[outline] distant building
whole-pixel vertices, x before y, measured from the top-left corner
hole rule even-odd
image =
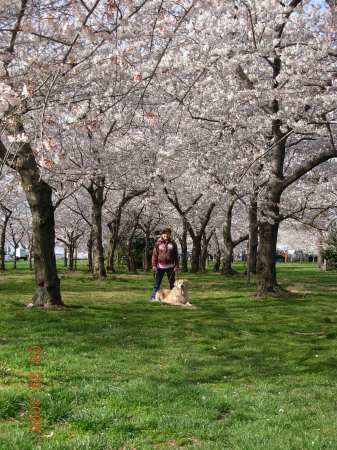
[[[23,246],[21,245],[19,245],[15,252],[17,260],[18,259],[28,260],[29,254],[28,250]],[[5,260],[9,260],[14,259],[14,247],[10,244],[8,243],[5,247]]]

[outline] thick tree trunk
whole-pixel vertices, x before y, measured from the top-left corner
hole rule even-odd
[[[50,186],[40,180],[37,184],[34,183],[28,197],[32,214],[33,235],[34,243],[34,266],[37,285],[38,286],[33,298],[33,305],[38,306],[63,305],[60,290],[60,282],[57,274],[55,252],[55,237],[54,212],[52,202],[52,192]],[[26,190],[31,180],[27,180],[23,176],[23,183]]]
[[[92,182],[88,190],[91,196],[92,202],[92,229],[93,251],[93,272],[94,276],[100,279],[105,279],[107,275],[104,262],[104,253],[102,233],[102,209],[104,202],[104,177],[96,177]]]
[[[33,306],[59,306],[63,305],[60,289],[60,281],[57,275],[55,252],[55,234],[54,211],[52,200],[52,190],[50,186],[41,179],[41,175],[32,149],[29,143],[21,143],[13,157],[10,166],[19,173],[26,196],[32,215],[32,237],[34,241],[34,264],[37,289],[33,297]],[[6,149],[0,139],[0,158],[5,154]],[[25,132],[19,120],[16,126],[16,132]]]
[[[276,275],[276,255],[278,232],[280,220],[279,208],[281,196],[284,189],[284,176],[283,172],[285,153],[285,142],[284,135],[281,130],[281,123],[278,119],[272,120],[272,134],[276,143],[271,156],[271,172],[268,183],[264,188],[264,195],[260,197],[260,202],[259,207],[260,213],[260,217],[258,225],[259,235],[259,245],[257,269],[257,296],[264,296],[279,290]],[[279,109],[278,100],[272,102],[273,113],[277,113]]]
[[[202,269],[200,267],[201,247],[201,235],[198,235],[194,237],[193,241],[193,245],[191,259],[191,272],[194,273],[198,272]]]
[[[282,132],[282,121],[278,118],[271,121],[271,127],[272,145],[269,157],[270,161],[270,171],[267,184],[263,188],[263,196],[260,196],[259,210],[260,216],[258,223],[259,239],[259,244],[257,268],[257,296],[264,296],[277,291],[278,289],[276,274],[276,255],[278,231],[280,220],[279,208],[281,196],[289,181],[285,182],[284,175],[284,164],[286,149],[287,133]],[[273,68],[273,87],[276,91],[279,85],[277,78],[280,73],[282,67],[281,56],[275,53],[271,63]],[[270,103],[270,110],[276,115],[279,111],[279,102],[278,97],[276,94]],[[278,24],[274,29],[274,39],[281,39],[283,27]]]
[[[266,222],[259,224],[260,241],[258,258],[257,277],[257,296],[263,296],[269,293],[277,292],[278,288],[276,276],[276,250],[279,224],[277,221],[273,224]]]
[[[31,212],[32,216],[32,233],[34,244],[34,265],[37,288],[33,297],[33,305],[46,307],[51,306],[59,306],[63,305],[60,289],[60,281],[57,274],[55,252],[55,234],[54,211],[52,200],[52,190],[50,186],[40,178],[40,173],[30,146],[28,143],[22,145],[15,159],[15,168],[19,173],[21,177],[22,183]]]
[[[231,275],[235,272],[232,268],[233,252],[233,244],[228,227],[225,225],[223,230],[224,242],[224,248],[222,264],[222,273],[226,275]]]
[[[7,214],[5,211],[5,215],[4,222],[2,228],[1,234],[0,249],[0,269],[1,271],[5,271],[5,248],[6,236],[7,226],[11,215],[11,211]]]
[[[181,249],[181,268],[182,272],[188,272],[188,264],[187,245],[187,225],[185,220],[183,218],[183,231],[181,236],[179,236],[179,240]]]
[[[248,263],[247,268],[250,274],[256,274],[257,268],[257,260],[258,238],[258,233],[257,210],[257,202],[255,198],[251,202],[249,210],[249,244]]]
[[[280,220],[279,211],[279,207],[282,190],[279,178],[275,178],[270,180],[269,186],[265,189],[265,196],[261,199],[259,227],[259,246],[257,266],[257,296],[264,296],[279,290],[276,275],[276,256],[278,232]]]

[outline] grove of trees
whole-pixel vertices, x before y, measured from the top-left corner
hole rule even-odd
[[[337,12],[335,1],[293,0],[54,0],[0,0],[0,228],[0,271],[5,269],[5,241],[9,241],[15,247],[22,243],[31,250],[31,267],[35,270],[36,286],[32,301],[35,306],[63,305],[61,288],[56,266],[55,241],[66,249],[65,264],[71,271],[75,269],[76,253],[80,247],[88,250],[88,270],[103,281],[114,270],[119,251],[126,255],[129,271],[136,271],[134,247],[137,238],[145,239],[144,270],[150,270],[149,257],[153,239],[162,225],[171,225],[180,248],[182,270],[187,270],[188,241],[192,246],[190,271],[205,271],[208,253],[213,253],[218,276],[231,276],[233,252],[238,245],[246,245],[248,253],[247,271],[256,274],[258,297],[277,292],[276,253],[279,228],[283,222],[300,223],[317,236],[330,229],[336,218],[337,178],[336,174],[337,74]]]

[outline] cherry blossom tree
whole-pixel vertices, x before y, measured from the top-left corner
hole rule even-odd
[[[202,124],[194,132],[199,143],[208,140],[208,151],[212,154],[226,147],[228,157],[239,162],[235,172],[240,184],[250,175],[256,164],[263,164],[258,181],[258,225],[260,238],[258,268],[258,294],[263,295],[277,290],[275,259],[281,197],[290,186],[315,167],[337,156],[335,144],[336,72],[336,51],[335,18],[333,12],[310,1],[293,0],[285,2],[267,1],[207,2],[203,11],[191,17],[186,26],[193,34],[193,39],[188,40],[174,55],[173,50],[165,55],[164,63],[174,63],[170,74],[162,77],[160,81],[171,101],[175,100],[192,119]]]
[[[121,3],[110,1],[67,2],[58,4],[49,0],[36,3],[29,0],[2,1],[1,6],[4,13],[1,18],[0,29],[3,44],[0,63],[1,121],[0,159],[19,173],[32,212],[34,243],[34,257],[37,288],[33,298],[33,305],[63,305],[57,273],[54,249],[55,237],[52,192],[46,172],[66,157],[63,152],[61,128],[65,125],[72,108],[81,108],[89,100],[92,104],[92,110],[112,110],[129,92],[138,91],[138,98],[132,109],[136,112],[154,76],[163,54],[173,38],[175,32],[193,7],[193,2],[185,1],[178,7],[173,3],[147,0]],[[93,239],[96,243],[95,266],[99,266],[100,274],[104,275],[100,238],[99,214],[97,208],[93,212]],[[102,204],[102,175],[96,172],[87,186],[96,206]],[[108,90],[102,80],[115,80]],[[146,72],[140,71],[142,62],[151,68]],[[94,86],[97,93],[92,95]]]

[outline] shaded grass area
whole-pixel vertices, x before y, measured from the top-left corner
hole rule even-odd
[[[311,264],[278,265],[280,281],[291,292],[282,299],[255,300],[253,285],[247,286],[242,275],[225,278],[221,274],[183,275],[191,281],[191,299],[198,309],[192,310],[146,303],[153,282],[150,274],[116,274],[104,282],[92,280],[84,270],[73,274],[60,271],[64,301],[75,307],[60,311],[27,310],[22,306],[30,300],[34,279],[21,261],[17,270],[0,275],[0,302],[1,312],[0,341],[0,449],[17,450],[49,449],[70,450],[148,449],[315,450],[336,449],[337,375],[337,290],[336,273],[319,271]],[[34,390],[28,388],[29,359],[28,348],[33,345],[42,345],[41,364],[35,368],[40,373],[42,386]],[[39,436],[28,431],[28,396],[41,401],[43,431]]]

